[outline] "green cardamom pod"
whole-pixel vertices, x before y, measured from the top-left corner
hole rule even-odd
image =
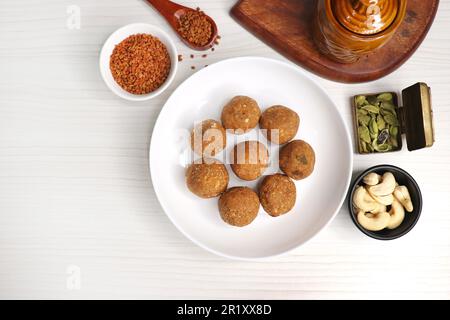
[[[378,100],[376,96],[368,96],[366,99],[370,105],[377,105],[379,101]]]
[[[377,138],[377,143],[379,144],[383,144],[387,141],[390,136],[389,131],[386,129],[385,129],[381,131]]]
[[[397,138],[392,136],[391,136],[389,140],[389,142],[392,146],[393,148],[397,149],[399,145],[398,142]]]
[[[363,141],[367,143],[371,143],[371,139],[369,130],[367,126],[359,126],[358,128],[359,138]]]
[[[357,106],[360,107],[368,103],[365,96],[361,95],[360,95],[356,97],[355,100]]]
[[[368,126],[371,119],[371,117],[367,115],[360,115],[362,116],[358,116],[358,121],[360,125],[364,126]]]
[[[378,137],[378,127],[377,123],[376,118],[372,118],[369,125],[370,130],[371,134],[376,134]]]
[[[391,93],[383,93],[377,96],[378,101],[379,100],[382,101],[392,101],[393,99],[393,97]]]
[[[380,108],[376,106],[369,104],[370,105],[366,105],[360,108],[362,109],[369,112],[369,113],[378,114],[379,114],[380,110]]]
[[[357,114],[358,116],[362,115],[366,115],[369,113],[365,110],[361,109],[357,109]]]
[[[381,108],[387,110],[395,112],[396,110],[396,109],[395,105],[391,102],[382,102],[381,104]]]
[[[372,141],[377,139],[378,135],[379,134],[370,132],[370,136],[371,140]]]
[[[386,124],[382,116],[383,115],[378,115],[377,117],[377,121],[378,129],[381,131],[385,129],[386,125]]]
[[[391,115],[395,117],[397,117],[397,113],[393,110],[389,109],[385,109],[381,108],[380,110],[380,114],[384,116],[385,117],[387,115]]]
[[[360,148],[359,148],[361,153],[368,153],[368,151],[367,144],[363,141],[361,140],[359,144]]]
[[[395,125],[391,126],[389,132],[391,136],[396,137],[397,137],[398,133],[398,126],[393,126]]]
[[[384,116],[384,120],[389,124],[393,126],[398,126],[399,124],[397,117],[392,114],[387,114],[385,115]]]
[[[374,140],[372,144],[373,147],[375,151],[380,152],[387,152],[391,150],[392,150],[392,146],[390,144],[386,143],[382,144],[378,144],[376,140]]]

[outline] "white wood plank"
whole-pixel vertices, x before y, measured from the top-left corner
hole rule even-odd
[[[157,99],[143,103],[126,102],[113,95],[105,86],[98,71],[98,53],[106,37],[117,28],[127,23],[143,21],[160,25],[169,30],[164,21],[144,1],[32,0],[2,0],[0,16],[0,298],[309,298],[450,298],[450,101],[448,97],[450,76],[450,2],[442,0],[436,20],[427,38],[414,56],[396,72],[380,80],[366,84],[344,85],[315,77],[336,101],[349,126],[352,122],[347,98],[355,93],[382,90],[399,90],[418,81],[425,81],[432,87],[437,141],[432,149],[409,153],[405,150],[397,154],[369,157],[355,156],[355,171],[383,162],[400,166],[411,172],[421,185],[425,201],[421,221],[408,236],[388,243],[368,239],[352,225],[345,206],[333,223],[310,243],[288,255],[259,262],[239,262],[222,259],[200,249],[183,237],[171,224],[162,211],[149,180],[148,145],[154,123],[164,102],[177,85],[194,73],[190,66],[200,67],[231,57],[254,55],[285,59],[245,31],[227,14],[234,2],[223,0],[179,1],[192,7],[200,6],[217,20],[222,40],[216,51],[203,58],[189,59],[191,51],[177,40],[177,47],[185,57],[171,89]],[[69,30],[66,26],[68,5],[81,7],[81,30]],[[81,290],[68,290],[66,270],[71,264],[81,268]]]

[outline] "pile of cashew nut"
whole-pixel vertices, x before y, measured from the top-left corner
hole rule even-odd
[[[386,228],[390,229],[394,229],[400,226],[404,219],[405,215],[405,209],[408,213],[413,211],[413,206],[407,186],[399,186],[394,176],[391,172],[386,172],[381,176],[375,173],[370,173],[363,178],[364,186],[357,186],[353,196],[353,203],[357,215],[357,219],[360,225],[367,230],[372,231],[379,231]]]

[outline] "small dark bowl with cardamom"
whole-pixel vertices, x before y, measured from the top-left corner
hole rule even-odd
[[[422,195],[419,186],[413,177],[406,171],[398,167],[385,164],[372,167],[360,173],[351,185],[348,196],[348,205],[350,216],[353,222],[360,231],[370,237],[379,240],[393,240],[405,235],[414,228],[420,218],[423,202]],[[413,212],[405,212],[405,216],[403,221],[396,229],[388,229],[386,228],[380,231],[370,231],[366,229],[358,222],[356,209],[353,204],[353,195],[357,187],[364,185],[363,178],[370,173],[375,173],[382,175],[387,172],[391,172],[400,186],[407,186],[413,206]]]

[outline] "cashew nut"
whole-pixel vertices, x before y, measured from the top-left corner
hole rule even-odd
[[[386,206],[379,203],[377,203],[377,208],[369,212],[372,214],[375,214],[383,212],[387,212],[387,208]]]
[[[355,207],[365,212],[369,212],[374,210],[378,208],[378,204],[377,203],[370,195],[363,186],[359,186],[355,191],[353,197],[353,203]]]
[[[389,212],[390,218],[389,222],[387,226],[388,229],[394,229],[400,226],[403,221],[405,216],[405,212],[402,204],[396,199],[395,198],[392,204],[391,210]]]
[[[353,204],[356,208],[357,214],[357,219],[360,225],[367,230],[372,231],[379,231],[386,228],[391,229],[395,229],[401,225],[405,217],[405,210],[409,212],[413,212],[413,205],[407,186],[399,186],[395,179],[394,175],[390,172],[386,172],[381,176],[375,173],[369,173],[363,178],[364,186],[357,186],[353,196]]]
[[[375,201],[383,205],[388,206],[392,204],[394,199],[394,196],[391,194],[390,194],[383,196],[379,196],[373,195],[369,190],[369,193]]]
[[[363,181],[366,185],[370,186],[374,186],[378,184],[379,184],[380,180],[381,180],[381,176],[374,172],[367,174],[363,179]]]
[[[372,195],[380,197],[381,196],[385,196],[393,193],[395,188],[396,181],[394,176],[391,172],[387,172],[383,174],[381,182],[377,185],[369,187],[369,190]]]
[[[383,212],[376,214],[368,214],[366,215],[364,211],[360,210],[359,210],[357,215],[357,219],[360,225],[365,229],[371,231],[379,231],[385,229],[388,225],[390,221],[391,217],[389,213],[385,212]]]
[[[394,195],[397,200],[401,203],[408,213],[413,211],[413,206],[411,198],[407,187],[405,186],[397,186],[394,191]]]

